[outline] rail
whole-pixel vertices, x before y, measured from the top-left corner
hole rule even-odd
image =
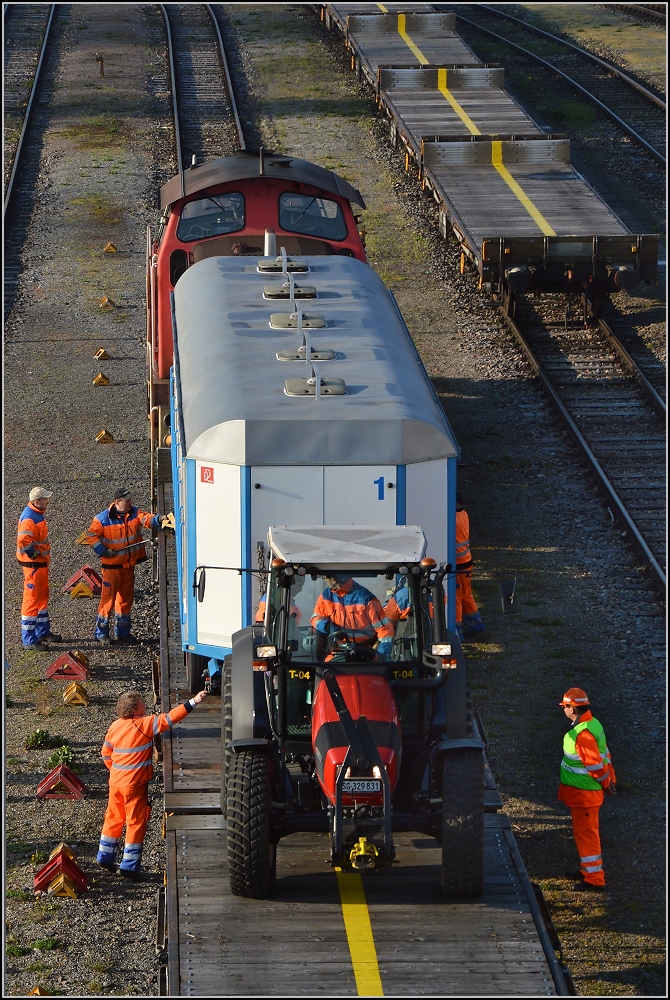
[[[489,11],[497,16],[518,24],[530,33],[537,34],[574,51],[581,57],[598,65],[617,77],[665,112],[667,103],[645,87],[613,64],[599,57],[585,49],[568,41],[568,40],[539,28],[522,19],[493,7],[483,4],[482,9]]]
[[[521,328],[509,314],[501,307],[500,312],[507,323],[525,355],[550,397],[584,455],[594,474],[602,490],[611,503],[638,548],[644,556],[662,587],[666,588],[666,574],[630,514],[576,423],[573,419],[554,384],[535,355]]]
[[[13,167],[10,175],[4,200],[3,215],[3,220],[11,202],[14,187],[14,182],[21,159],[21,155],[25,138],[27,134],[32,110],[40,80],[40,75],[50,39],[50,33],[57,6],[54,3],[51,7],[47,24],[30,94],[24,115],[20,137],[14,157]],[[15,5],[6,4],[3,11],[3,20],[10,7]]]
[[[505,37],[465,17],[461,14],[457,14],[457,19],[472,28],[504,44],[544,67],[562,78],[572,87],[580,92],[587,100],[601,109],[607,116],[618,124],[626,134],[646,150],[658,162],[665,166],[666,162],[666,157],[610,108],[597,97],[580,84],[549,61]]]

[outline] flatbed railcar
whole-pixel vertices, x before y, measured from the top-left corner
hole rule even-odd
[[[454,14],[437,13],[428,5],[414,5],[408,14],[401,4],[322,4],[322,18],[329,29],[339,31],[351,56],[351,67],[374,91],[378,104],[390,120],[392,141],[406,150],[406,170],[415,173],[422,189],[436,200],[443,237],[456,239],[462,251],[462,270],[467,260],[476,269],[481,287],[511,310],[516,293],[566,292],[586,295],[595,313],[606,293],[657,281],[658,235],[631,232],[571,165],[569,139],[547,133],[530,118],[505,90],[504,69],[482,63],[456,32]]]
[[[175,995],[310,995],[317,987],[332,994],[488,994],[501,987],[516,995],[567,995],[569,982],[522,864],[485,756],[485,737],[469,696],[466,664],[454,627],[455,494],[458,447],[391,294],[367,264],[344,182],[336,177],[308,192],[295,210],[295,189],[263,180],[269,156],[235,160],[232,184],[259,230],[240,237],[205,230],[201,216],[190,231],[192,249],[152,243],[149,271],[179,252],[178,268],[161,287],[149,283],[149,317],[156,305],[169,305],[171,339],[162,341],[169,368],[169,413],[155,402],[165,439],[153,435],[152,464],[160,510],[176,510],[175,540],[161,540],[161,656],[154,676],[164,711],[198,686],[209,659],[222,663],[223,693],[163,740],[168,879],[158,941],[164,955],[163,991]],[[411,614],[383,650],[376,637],[339,628],[320,639],[309,623],[325,575],[352,568],[381,603],[405,588]],[[191,203],[205,205],[217,219],[231,187],[211,192],[212,172],[202,167],[204,192],[180,174],[167,189],[175,234]],[[277,214],[284,194],[294,210],[292,225],[310,205],[319,208],[304,245]],[[371,918],[365,956],[355,946],[362,925],[350,917],[352,903]],[[156,388],[153,351],[147,373],[150,397]],[[344,882],[323,868],[324,860],[347,873]],[[224,161],[212,168],[218,184],[229,167]],[[318,767],[319,752],[325,751],[329,767]]]

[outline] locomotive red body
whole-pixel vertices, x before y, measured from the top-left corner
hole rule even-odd
[[[208,257],[235,256],[274,256],[282,245],[288,254],[319,255],[337,254],[366,260],[364,247],[350,203],[365,207],[361,194],[333,172],[302,160],[261,150],[256,153],[244,152],[191,167],[172,178],[160,191],[161,222],[156,234],[147,233],[147,369],[150,411],[169,405],[169,375],[173,357],[172,296],[177,281],[189,267]]]

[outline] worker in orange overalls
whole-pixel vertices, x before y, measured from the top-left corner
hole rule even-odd
[[[456,629],[461,640],[469,639],[486,630],[472,592],[471,582],[473,562],[470,547],[470,531],[469,516],[463,507],[461,495],[458,493],[456,511]]]
[[[336,573],[324,575],[326,586],[316,602],[311,619],[311,625],[317,636],[316,656],[320,658],[325,653],[326,661],[342,658],[342,649],[353,644],[376,645],[376,651],[379,659],[383,660],[391,654],[394,631],[394,627],[385,616],[381,604],[374,594],[351,577],[349,573]]]
[[[142,511],[133,505],[131,491],[124,487],[115,490],[111,505],[95,517],[87,533],[86,541],[101,558],[102,574],[102,588],[94,637],[103,645],[110,645],[110,614],[114,609],[116,626],[116,642],[122,644],[134,644],[138,641],[131,633],[131,611],[134,598],[134,578],[136,565],[147,560],[146,550],[142,538],[142,529],[172,529],[174,522],[172,515],[162,516]]]
[[[188,702],[177,706],[168,713],[147,716],[145,704],[139,692],[127,692],[120,697],[117,706],[118,719],[111,725],[106,735],[101,753],[109,772],[109,799],[102,829],[96,863],[107,871],[137,881],[141,880],[140,868],[143,843],[151,812],[148,800],[148,784],[153,776],[152,756],[155,736],[183,720],[208,694],[203,689]],[[118,869],[115,860],[124,825],[126,829],[123,857]]]
[[[48,649],[46,640],[61,642],[63,637],[51,631],[48,609],[49,595],[49,582],[50,544],[45,513],[53,493],[41,487],[35,487],[30,491],[28,504],[22,512],[18,524],[16,557],[23,570],[24,584],[21,615],[22,642],[24,647],[36,650]]]
[[[602,725],[591,714],[588,697],[585,691],[577,687],[568,689],[559,705],[572,725],[564,737],[558,798],[568,806],[572,819],[573,834],[580,858],[580,881],[573,887],[577,890],[603,891],[606,885],[602,859],[599,829],[599,810],[604,800],[604,792],[616,795],[616,778]]]

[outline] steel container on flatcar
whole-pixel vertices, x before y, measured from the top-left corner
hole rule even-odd
[[[202,656],[221,657],[232,649],[232,634],[251,623],[259,595],[257,575],[235,573],[235,567],[255,571],[267,556],[267,534],[270,525],[421,525],[432,557],[455,565],[455,507],[457,443],[393,298],[375,272],[359,260],[335,255],[300,258],[308,270],[292,275],[294,299],[286,298],[287,275],[263,272],[264,260],[211,256],[187,269],[174,291],[175,350],[171,423],[183,647]],[[232,568],[208,572],[204,601],[197,601],[193,586],[197,566]],[[296,354],[306,342],[312,357],[333,357],[327,361],[279,360]],[[448,620],[454,628],[454,589],[449,582]]]

